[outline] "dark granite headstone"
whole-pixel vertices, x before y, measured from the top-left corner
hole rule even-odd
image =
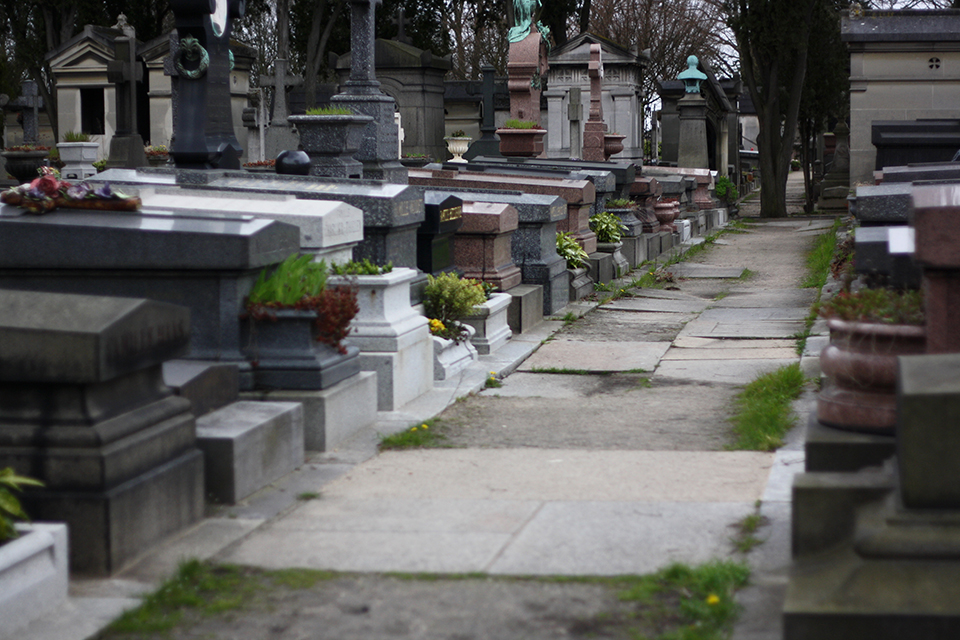
[[[418,230],[417,243],[418,267],[421,271],[435,275],[448,271],[455,271],[453,257],[453,236],[463,223],[463,199],[450,195],[441,195],[436,192],[424,192],[425,218]]]
[[[883,175],[883,183],[895,183],[929,181],[960,181],[960,162],[946,162],[941,163],[913,164],[905,166],[889,166],[884,168]]]
[[[892,183],[873,186],[861,186],[856,188],[856,196],[851,202],[851,211],[863,226],[902,224],[907,224],[912,205],[911,187],[910,183]]]
[[[66,521],[69,527],[71,568],[79,573],[104,574],[115,572],[149,546],[203,517],[203,456],[195,446],[195,423],[188,400],[173,395],[162,380],[162,363],[185,352],[190,338],[190,312],[183,307],[146,300],[0,290],[0,465],[43,481],[45,487],[24,493],[23,506],[36,520]]]
[[[137,58],[135,31],[126,22],[125,17],[121,13],[121,19],[114,28],[123,30],[124,35],[114,40],[114,60],[109,62],[107,68],[107,79],[115,85],[117,127],[111,142],[107,166],[133,168],[147,165],[143,141],[137,129],[137,83],[143,80],[143,69]]]
[[[230,76],[231,66],[229,46],[232,21],[242,16],[245,8],[245,0],[211,0],[207,2],[192,0],[170,0],[170,7],[174,12],[178,41],[172,42],[171,55],[176,71],[172,78],[175,118],[175,127],[170,154],[178,168],[208,169],[213,168],[239,169],[242,150],[233,130],[230,90]]]
[[[855,269],[857,273],[879,279],[874,283],[901,289],[918,289],[921,283],[922,271],[914,259],[914,236],[912,228],[904,226],[884,227],[880,226],[858,227],[855,232]]]
[[[496,134],[496,127],[494,119],[495,111],[494,103],[495,93],[495,67],[485,64],[482,68],[483,77],[482,92],[482,122],[480,128],[481,138],[472,143],[467,152],[463,154],[463,158],[469,161],[479,156],[486,157],[502,157],[500,151],[500,141]]]

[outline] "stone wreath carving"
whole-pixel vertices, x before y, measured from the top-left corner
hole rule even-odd
[[[175,67],[178,73],[183,77],[195,80],[201,78],[206,72],[210,62],[209,54],[196,39],[190,36],[187,36],[180,40],[179,54],[175,62]],[[184,67],[182,63],[182,57],[191,62],[199,61],[199,66],[193,70],[189,70]]]

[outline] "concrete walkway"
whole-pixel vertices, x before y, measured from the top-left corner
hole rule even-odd
[[[726,235],[718,246],[672,269],[675,282],[664,289],[641,289],[608,304],[579,303],[568,309],[582,318],[568,326],[556,319],[521,337],[397,413],[382,414],[377,424],[337,451],[313,455],[301,469],[238,506],[213,509],[203,523],[150,553],[112,580],[73,580],[70,601],[57,620],[42,621],[20,637],[28,640],[86,638],[174,570],[179,559],[197,557],[268,568],[298,567],[357,572],[481,572],[500,575],[606,575],[646,573],[674,561],[697,563],[716,558],[743,558],[732,548],[733,525],[759,507],[767,522],[758,535],[767,541],[744,558],[754,567],[752,586],[740,593],[746,608],[734,636],[741,640],[778,639],[789,555],[790,483],[803,466],[802,434],[795,430],[786,447],[775,453],[727,451],[729,403],[739,387],[764,372],[798,361],[793,336],[801,329],[815,291],[798,289],[806,247],[830,222],[798,218],[756,224],[749,233]],[[379,435],[399,431],[437,415],[452,448],[376,453]],[[504,378],[502,388],[479,391],[490,370]],[[797,402],[802,424],[811,398]],[[296,500],[306,492],[319,494],[319,500]]]

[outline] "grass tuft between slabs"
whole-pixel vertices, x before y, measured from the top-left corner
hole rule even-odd
[[[385,436],[381,435],[381,439],[379,447],[380,451],[389,450],[397,450],[418,448],[441,447],[444,436],[438,432],[436,419],[431,419],[424,422],[417,424],[397,433]]]
[[[783,436],[795,425],[796,417],[792,409],[792,402],[802,393],[806,380],[797,362],[770,373],[762,375],[745,387],[734,399],[734,414],[731,420],[736,441],[729,449],[742,450],[771,451],[783,445]]]

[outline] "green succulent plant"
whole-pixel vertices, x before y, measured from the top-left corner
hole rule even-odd
[[[588,259],[588,255],[573,235],[567,232],[557,232],[557,252],[566,262],[568,268],[573,269],[584,267]]]

